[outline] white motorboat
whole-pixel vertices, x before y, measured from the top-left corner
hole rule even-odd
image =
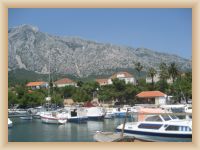
[[[40,115],[41,117],[41,119],[43,123],[54,124],[65,124],[67,121],[68,114],[67,114],[64,112],[61,113],[57,112],[45,112]]]
[[[82,123],[87,121],[88,119],[87,113],[87,109],[82,107],[79,107],[75,108],[68,108],[68,110],[69,114],[67,119],[69,122]]]
[[[166,115],[162,114],[164,115],[153,115],[149,116],[143,121],[133,122],[129,122],[125,124],[124,129],[124,133],[128,135],[131,135],[137,138],[141,139],[154,141],[173,142],[191,142],[192,140],[192,121],[190,120],[179,120],[176,116]],[[121,132],[123,127],[123,123],[116,128],[116,132]]]
[[[179,119],[193,120],[192,119],[192,105],[188,104],[187,105],[183,104],[178,104],[176,105],[161,105],[160,108],[168,112],[173,113],[184,113],[182,114],[186,113],[186,115],[178,115]]]
[[[115,117],[122,118],[120,117],[125,117],[126,115],[127,108],[126,110],[126,108],[122,108],[118,107],[120,108],[113,108],[113,112],[115,115]]]
[[[8,118],[8,128],[12,127],[13,125],[12,121]]]
[[[28,116],[19,117],[23,120],[32,120],[33,119],[32,115],[28,115]]]
[[[106,119],[110,119],[114,118],[115,114],[113,111],[113,108],[106,108],[106,112],[104,118]]]
[[[89,120],[100,120],[104,119],[105,113],[105,112],[104,108],[100,107],[88,107],[87,110],[87,116]]]

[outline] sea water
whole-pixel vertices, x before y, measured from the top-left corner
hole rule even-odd
[[[94,142],[94,141],[93,137],[97,130],[98,131],[109,131],[114,132],[117,126],[123,123],[124,122],[124,118],[105,119],[101,121],[87,121],[87,123],[71,123],[67,122],[67,123],[63,125],[51,124],[47,124],[43,123],[40,119],[27,120],[23,120],[19,118],[10,118],[13,122],[13,127],[8,129],[8,141],[11,142]],[[129,118],[128,121],[133,121],[133,118]]]

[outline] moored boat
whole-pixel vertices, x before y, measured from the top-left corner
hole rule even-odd
[[[115,117],[115,113],[113,112],[113,108],[106,108],[106,110],[104,118],[107,119],[111,119]]]
[[[43,123],[54,124],[65,124],[67,121],[67,117],[68,117],[66,113],[62,112],[64,113],[54,112],[49,112],[41,114],[41,119]]]
[[[87,112],[86,108],[78,107],[76,108],[72,108],[68,109],[69,113],[67,120],[70,122],[80,123],[87,122],[88,119]]]
[[[105,110],[101,107],[88,107],[87,110],[87,116],[89,120],[94,120],[98,121],[99,120],[103,120],[105,115]]]
[[[8,118],[8,128],[11,128],[13,126],[13,122]]]
[[[121,133],[106,132],[98,131],[97,131],[93,138],[94,138],[95,141],[100,142],[151,142],[149,141],[140,139],[133,137],[135,136],[130,136],[126,135],[122,136]]]
[[[136,136],[134,137],[146,140],[168,142],[191,142],[192,140],[192,121],[180,120],[173,116],[162,114],[164,115],[153,115],[149,116],[143,121],[134,122],[130,122],[126,123],[124,129],[124,133],[131,136]],[[123,127],[123,123],[116,128],[116,132],[121,132]]]
[[[20,117],[20,119],[25,120],[32,120],[33,118],[31,114],[30,116],[26,116]]]

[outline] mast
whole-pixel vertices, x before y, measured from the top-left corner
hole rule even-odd
[[[50,78],[51,80],[50,75],[51,71],[50,64],[51,52],[51,48],[50,48],[49,61],[49,86],[48,93],[48,97],[50,97]]]
[[[50,47],[49,58],[49,80],[48,93],[48,97],[47,95],[46,100],[48,105],[48,109],[49,111],[50,100],[51,102],[50,89],[50,79],[51,79],[50,75],[51,71],[50,64],[51,53],[51,49]]]

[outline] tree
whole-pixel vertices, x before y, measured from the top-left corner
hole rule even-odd
[[[176,64],[175,63],[171,63],[168,69],[169,74],[170,78],[171,76],[174,84],[175,79],[178,77],[179,73],[179,71]]]
[[[18,103],[16,93],[14,91],[8,90],[8,107],[12,107],[16,104]]]
[[[181,77],[178,77],[172,85],[172,87],[171,87],[177,101],[181,102],[181,99],[185,100],[187,104],[188,99],[192,99],[192,75],[191,73],[187,73]]]
[[[167,67],[166,63],[161,63],[159,67],[160,70],[159,75],[161,81],[166,81],[169,77],[168,67]]]
[[[77,88],[75,92],[72,97],[72,99],[78,102],[83,102],[90,101],[92,99],[91,94],[90,96],[87,92],[80,88]]]
[[[85,83],[84,83],[81,88],[81,89],[91,96],[93,97],[96,92],[97,95],[97,91],[100,87],[99,83],[98,83],[95,81],[90,81]]]
[[[138,63],[135,63],[135,68],[137,71],[139,75],[140,78],[140,74],[143,68],[143,67],[140,62],[136,62]]]
[[[78,88],[79,87],[82,87],[83,83],[84,85],[83,81],[79,80],[77,83]]]
[[[66,87],[62,88],[62,92],[61,95],[65,97],[63,98],[71,98],[75,92],[76,91],[76,87],[72,86],[64,86]]]
[[[114,94],[113,95],[114,91],[113,85],[104,85],[106,86],[102,86],[99,91],[98,98],[100,101],[107,102],[111,102],[113,100]]]
[[[152,67],[150,68],[149,69],[147,73],[147,76],[151,78],[152,82],[152,86],[154,83],[154,78],[157,73],[157,71]]]

